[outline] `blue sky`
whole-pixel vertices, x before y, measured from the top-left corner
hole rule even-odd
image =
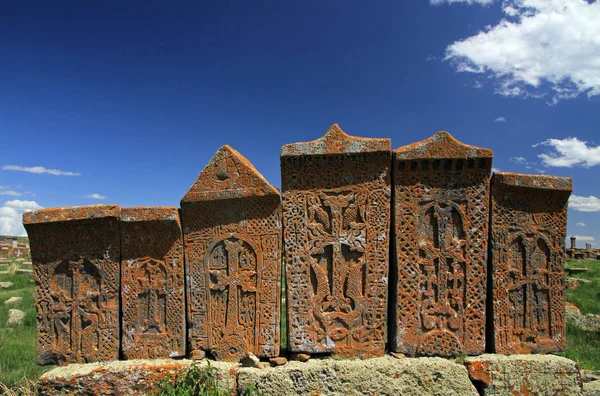
[[[494,149],[494,169],[523,173],[540,173],[573,177],[574,189],[569,212],[568,233],[600,245],[600,133],[600,4],[598,0],[442,0],[359,2],[359,1],[199,2],[118,1],[0,2],[0,139],[0,234],[24,234],[19,218],[24,210],[45,207],[114,203],[124,206],[147,205],[176,205],[217,149],[227,143],[245,155],[273,185],[280,187],[279,150],[283,144],[317,139],[336,121],[348,134],[372,137],[390,137],[394,148],[429,137],[438,130],[447,130],[464,143]]]

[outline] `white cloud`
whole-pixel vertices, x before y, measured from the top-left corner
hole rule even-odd
[[[586,224],[582,222],[579,222],[575,224],[580,227],[585,227],[586,225]]]
[[[48,169],[41,166],[27,167],[15,165],[6,165],[1,168],[4,170],[18,171],[22,171],[37,174],[44,174],[44,173],[52,175],[61,176],[80,176],[80,173],[76,172],[67,171],[63,171],[55,169]]]
[[[449,4],[458,3],[465,3],[470,5],[473,4],[491,5],[495,0],[430,0],[430,4],[433,5],[439,5],[447,3]]]
[[[525,166],[526,169],[533,169],[533,166],[537,164],[534,162],[530,162],[524,157],[509,157],[510,161]]]
[[[600,94],[600,22],[600,1],[590,2],[583,0],[503,0],[502,9],[506,17],[493,26],[489,26],[471,37],[455,42],[447,47],[444,59],[453,62],[457,71],[473,73],[489,77],[494,81],[496,94],[513,97],[540,97],[550,94],[552,103],[586,94],[590,97]],[[456,0],[430,0],[431,5],[458,1]],[[480,0],[476,3],[487,4],[493,2]],[[468,0],[460,2],[471,4],[476,2]]]
[[[92,194],[84,195],[85,198],[88,198],[102,200],[106,198],[107,197],[102,195],[95,193]]]
[[[506,121],[505,117],[501,117],[503,116],[499,117],[498,116],[495,120],[494,118],[494,122],[498,123],[502,123],[506,122]]]
[[[493,167],[492,166],[492,170],[491,168],[492,173],[501,172],[501,169]]]
[[[600,212],[600,199],[594,196],[584,197],[581,196],[571,195],[569,199],[569,208],[577,211],[586,212]]]
[[[593,237],[589,236],[573,236],[575,237],[577,241],[588,242],[594,241],[595,239]]]
[[[16,191],[9,189],[9,187],[7,186],[0,186],[0,195],[19,196],[20,196],[23,194]]]
[[[22,224],[22,215],[25,211],[37,209],[41,209],[42,207],[34,201],[29,201],[14,200],[8,201],[0,208],[0,235],[8,235],[23,236],[27,234]]]
[[[533,146],[533,147],[544,146],[548,146],[556,151],[553,153],[544,153],[537,156],[542,159],[542,164],[546,166],[563,167],[571,167],[575,165],[582,165],[585,167],[591,167],[600,164],[600,146],[588,146],[587,141],[582,141],[575,137],[569,137],[564,139],[549,139]]]

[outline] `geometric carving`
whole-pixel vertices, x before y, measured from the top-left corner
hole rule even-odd
[[[281,205],[279,191],[268,183],[249,161],[229,146],[223,146],[217,152],[181,201],[187,280],[187,305],[189,344],[192,356],[201,356],[201,351],[210,351],[218,360],[238,361],[251,352],[260,357],[273,357],[279,354],[280,336],[281,238]]]
[[[391,189],[390,184],[390,139],[370,139],[348,136],[335,123],[324,136],[312,142],[284,145],[281,154],[285,255],[288,295],[288,343],[290,351],[315,353],[330,352],[337,355],[364,358],[384,355],[385,348],[390,210]]]
[[[183,246],[178,207],[135,207],[121,209],[121,251],[122,259],[121,270],[122,336],[122,352],[125,359],[185,357],[184,265],[183,254]]]
[[[47,209],[24,213],[23,220],[30,240],[35,282],[35,303],[37,314],[37,362],[42,365],[75,362],[81,363],[119,359],[119,268],[120,264],[119,217],[120,207],[113,205],[96,205],[94,206]]]
[[[502,354],[543,353],[565,350],[564,244],[566,233],[567,202],[572,189],[571,178],[534,175],[524,175],[496,172],[492,178],[491,252],[492,296],[492,311],[495,351]]]
[[[492,156],[491,150],[466,145],[453,138],[448,132],[438,132],[432,138],[394,150],[394,169],[395,257],[393,271],[395,292],[390,298],[391,310],[395,316],[390,331],[391,349],[412,356],[447,356],[483,353],[485,346],[485,319],[487,248],[489,211],[489,178]]]

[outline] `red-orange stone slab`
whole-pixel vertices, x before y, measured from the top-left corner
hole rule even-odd
[[[122,336],[122,351],[124,359],[135,359],[171,357],[185,357],[185,348],[184,267],[183,244],[178,207],[134,207],[121,209],[121,253],[122,257],[121,272]]]
[[[495,351],[504,354],[543,353],[565,350],[564,242],[566,236],[567,204],[572,188],[571,178],[507,173],[494,173],[492,178],[491,253],[491,265],[493,289],[493,306],[492,311]]]
[[[391,139],[373,139],[348,136],[335,123],[324,136],[312,142],[284,145],[281,154],[285,256],[288,296],[288,347],[291,351],[313,353],[328,352],[343,356],[365,358],[384,355],[385,345],[388,278],[388,263],[391,189],[390,185]]]
[[[31,248],[35,283],[35,305],[37,313],[37,362],[42,365],[69,362],[85,363],[95,361],[115,360],[119,358],[120,332],[119,324],[120,242],[119,221],[120,207],[113,205],[96,205],[92,206],[46,209],[23,213],[23,221],[28,233]]]
[[[391,349],[412,356],[446,356],[483,353],[485,346],[485,320],[487,249],[489,212],[489,179],[493,151],[463,144],[446,132],[439,132],[423,141],[399,148],[394,151],[394,175],[395,261],[392,286],[398,293],[392,293],[390,302],[394,316],[390,328]]]
[[[181,201],[182,218],[186,257],[188,334],[192,357],[202,356],[202,351],[210,351],[218,360],[239,361],[249,352],[262,357],[273,357],[279,355],[280,339],[281,235],[281,204],[279,191],[267,182],[247,159],[227,145],[220,148]]]

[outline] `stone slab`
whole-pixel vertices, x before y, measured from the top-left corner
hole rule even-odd
[[[447,356],[483,353],[485,346],[487,248],[489,213],[489,178],[492,162],[492,150],[462,144],[447,132],[441,131],[428,139],[394,150],[394,175],[395,255],[392,259],[392,272],[390,333],[391,349],[409,356]]]
[[[495,172],[491,182],[491,247],[492,309],[489,313],[493,332],[493,350],[498,353],[508,354],[519,353],[544,353],[564,350],[566,330],[565,325],[565,281],[564,266],[567,211],[567,204],[571,189],[571,178]]]
[[[117,361],[105,363],[72,364],[54,369],[42,375],[38,383],[38,395],[71,394],[108,395],[122,396],[154,394],[159,391],[158,385],[161,380],[180,371],[188,368],[194,361],[188,360],[157,359],[153,360],[139,360]],[[235,395],[236,386],[236,366],[232,364],[211,361],[210,365],[216,369],[217,385]],[[208,364],[205,359],[204,361],[195,361],[200,369],[206,368]]]
[[[46,209],[23,213],[23,220],[29,236],[36,284],[35,293],[35,303],[37,314],[37,362],[42,365],[66,362],[86,362],[117,359],[119,355],[120,334],[119,315],[120,258],[119,207],[114,205],[93,205],[95,206]]]
[[[183,230],[186,256],[188,335],[192,357],[203,356],[204,351],[208,351],[219,360],[239,361],[250,352],[261,357],[273,357],[279,355],[280,337],[281,272],[281,204],[279,192],[265,180],[249,161],[229,146],[223,146],[217,152],[181,201]]]
[[[579,368],[576,362],[562,357],[550,355],[514,355],[508,356],[487,354],[479,356],[466,358],[465,363],[471,379],[477,386],[481,395],[508,395],[536,395],[540,396],[581,395],[581,380]]]
[[[186,337],[185,322],[185,291],[183,241],[178,207],[134,207],[122,209],[120,219],[121,241],[121,293],[122,315],[121,319],[122,333],[122,355],[126,359],[181,357],[185,356]]]
[[[342,356],[366,358],[383,355],[385,351],[389,252],[391,143],[389,139],[373,139],[348,136],[335,123],[324,136],[312,142],[285,145],[281,151],[283,212],[288,314],[288,348],[293,352],[318,353],[331,353]]]
[[[424,396],[428,395],[453,396],[477,395],[477,391],[469,379],[467,371],[464,366],[442,358],[434,358],[400,359],[387,356],[383,357],[361,360],[311,359],[307,362],[292,361],[283,366],[262,369],[248,368],[240,368],[238,376],[238,390],[253,383],[263,395],[405,395]]]

